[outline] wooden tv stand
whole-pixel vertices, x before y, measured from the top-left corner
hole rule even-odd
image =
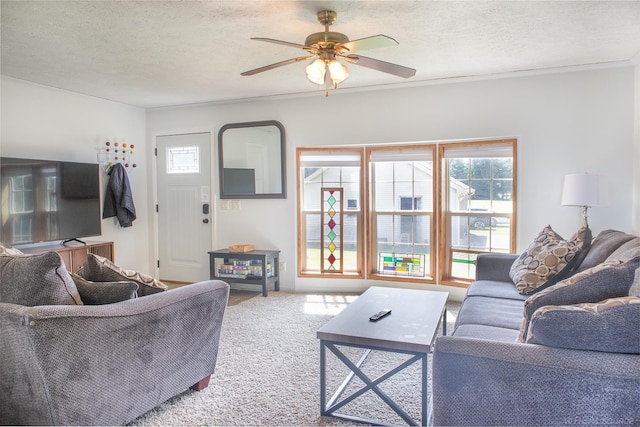
[[[68,271],[75,272],[83,265],[87,258],[87,254],[91,253],[108,259],[114,262],[114,242],[86,241],[86,245],[73,243],[68,246],[62,246],[58,243],[23,249],[20,250],[26,254],[37,254],[52,251],[57,252],[62,258]]]

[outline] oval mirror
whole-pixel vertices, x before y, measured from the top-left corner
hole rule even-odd
[[[259,122],[236,123],[224,125],[220,130],[218,136],[218,145],[220,188],[220,198],[225,199],[285,198],[286,198],[285,152],[285,135],[284,128],[279,121],[261,121]]]

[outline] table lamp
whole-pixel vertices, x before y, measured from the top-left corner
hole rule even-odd
[[[604,176],[584,173],[582,174],[565,174],[561,205],[566,206],[578,206],[582,207],[582,216],[583,220],[582,225],[588,227],[587,216],[588,207],[601,206],[605,204],[606,191],[605,193]]]

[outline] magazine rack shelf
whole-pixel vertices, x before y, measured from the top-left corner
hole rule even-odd
[[[264,298],[268,295],[268,288],[272,286],[275,291],[279,291],[279,250],[254,250],[250,252],[232,252],[227,249],[222,249],[209,252],[210,264],[210,278],[222,280],[230,284],[235,283],[241,283],[261,286]]]

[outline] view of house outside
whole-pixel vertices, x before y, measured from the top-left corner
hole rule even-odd
[[[511,216],[513,212],[512,196],[513,192],[513,158],[454,158],[448,160],[449,188],[449,218],[452,254],[451,259],[451,275],[458,278],[471,279],[475,278],[475,263],[478,252],[497,252],[508,253],[510,249],[511,227]]]
[[[377,256],[377,273],[386,275],[422,277],[432,274],[431,257],[431,225],[433,213],[433,162],[429,160],[421,161],[376,161],[371,163],[371,184],[373,191],[372,213],[374,217],[375,226],[372,231],[372,240],[376,246],[374,252]]]

